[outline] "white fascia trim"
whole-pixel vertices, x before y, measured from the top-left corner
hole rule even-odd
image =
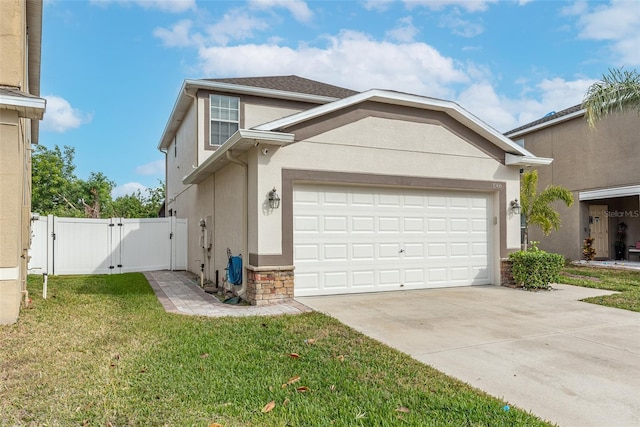
[[[444,112],[485,137],[503,149],[507,149],[523,156],[535,158],[533,154],[506,137],[460,106],[455,102],[398,92],[377,89],[374,89],[360,93],[283,118],[254,127],[258,130],[273,130],[297,124],[367,100],[397,105],[401,105]]]
[[[198,80],[186,79],[185,86],[190,89],[200,89],[219,90],[232,93],[241,94],[257,95],[257,96],[290,100],[311,102],[316,103],[328,103],[334,101],[339,98],[307,94],[257,87],[228,83],[217,82]]]
[[[640,185],[636,185],[632,186],[616,187],[603,189],[583,191],[579,191],[579,200],[584,201],[602,199],[619,197],[636,196],[640,196]]]
[[[531,166],[548,165],[553,162],[553,158],[546,158],[534,156],[524,156],[514,155],[510,153],[505,153],[505,165],[510,166]]]
[[[258,131],[249,129],[241,129],[236,132],[210,156],[194,170],[182,179],[182,184],[187,185],[195,183],[204,170],[222,157],[226,157],[226,152],[231,151],[240,141],[247,140],[254,140],[256,144],[260,143],[270,145],[275,145],[282,146],[294,142],[294,135],[286,133]]]
[[[34,119],[42,119],[46,108],[46,100],[42,98],[0,95],[0,108],[18,111],[22,117]]]
[[[582,116],[585,114],[585,110],[581,108],[581,110],[568,114],[546,122],[541,123],[535,126],[530,127],[510,134],[504,134],[510,138],[516,138],[520,136],[551,126],[555,125],[574,118]]]
[[[19,267],[3,267],[5,268],[0,268],[0,281],[11,280],[15,280],[19,278]]]

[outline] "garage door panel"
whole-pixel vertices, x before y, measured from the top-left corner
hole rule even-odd
[[[382,216],[378,218],[378,231],[382,233],[400,233],[400,217],[394,217]]]
[[[382,260],[396,260],[400,259],[400,248],[401,250],[400,244],[396,243],[391,244],[382,244],[378,245],[378,258]]]
[[[351,244],[352,261],[365,261],[374,260],[375,254],[375,244]]]
[[[359,216],[355,217],[352,217],[352,233],[373,233],[375,229],[375,221],[374,217],[370,216],[366,217]]]
[[[323,246],[324,250],[324,259],[332,261],[348,261],[348,244],[327,244]]]
[[[299,296],[346,293],[453,286],[490,283],[489,234],[490,200],[487,194],[404,189],[382,189],[306,184],[294,186],[293,211],[294,233],[295,294]]]
[[[318,244],[303,244],[305,245],[300,244],[294,246],[294,252],[296,260],[302,262],[309,261],[316,262],[320,259],[319,256],[320,253]]]
[[[319,233],[320,229],[319,224],[319,216],[296,216],[294,219],[294,233]]]

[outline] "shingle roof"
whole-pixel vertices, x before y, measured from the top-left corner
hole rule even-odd
[[[346,98],[359,92],[348,89],[304,78],[294,75],[288,76],[278,76],[256,77],[205,79],[202,80],[224,83],[255,87],[299,93],[313,95],[337,98]]]
[[[549,114],[540,119],[529,123],[520,127],[516,128],[504,133],[504,135],[508,136],[511,134],[519,132],[539,125],[546,122],[557,119],[570,114],[580,111],[582,108],[581,103],[556,113]]]

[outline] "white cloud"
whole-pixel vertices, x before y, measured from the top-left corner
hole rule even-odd
[[[297,21],[304,22],[310,22],[313,16],[312,12],[309,8],[306,2],[299,0],[251,0],[250,5],[256,8],[263,9],[269,9],[279,7],[287,9]]]
[[[112,190],[111,194],[113,199],[121,196],[130,195],[135,193],[139,190],[144,196],[148,187],[147,187],[140,183],[136,182],[130,182],[125,184],[117,186]]]
[[[364,8],[367,10],[374,10],[379,12],[383,12],[387,10],[388,8],[395,0],[364,0],[362,3]]]
[[[192,20],[181,20],[171,27],[171,29],[167,29],[159,27],[152,32],[154,36],[162,40],[164,45],[168,47],[184,47],[192,45],[193,41],[189,34],[192,27]]]
[[[460,36],[469,38],[474,37],[484,32],[484,26],[480,23],[475,23],[469,20],[461,18],[460,13],[456,12],[449,14],[443,14],[439,19],[439,24],[441,27],[448,28],[452,31],[452,33]]]
[[[581,103],[587,89],[593,80],[584,79],[566,80],[559,78],[544,79],[533,87],[527,89],[526,96],[512,99],[497,94],[494,87],[487,81],[472,84],[461,93],[457,100],[460,105],[499,131],[504,132],[536,120],[553,111],[557,112]]]
[[[452,6],[466,10],[468,12],[481,12],[487,10],[490,3],[494,3],[499,0],[483,0],[485,1],[477,0],[405,0],[404,3],[408,8],[412,8],[416,6],[422,6],[427,7],[432,10],[441,10],[447,7]]]
[[[100,6],[107,6],[112,3],[117,3],[121,5],[128,6],[132,4],[135,4],[147,9],[157,9],[165,12],[174,13],[180,13],[196,9],[196,4],[195,0],[91,0],[91,3]]]
[[[42,124],[42,129],[44,130],[62,133],[70,129],[78,128],[83,124],[91,122],[92,115],[73,108],[69,102],[63,98],[53,95],[47,95],[43,97],[47,100],[46,110]]]
[[[268,28],[267,22],[258,18],[252,16],[240,9],[233,9],[226,13],[220,21],[215,24],[208,27],[207,32],[211,40],[218,44],[225,45],[231,40],[242,40],[253,37],[256,30],[264,30]]]
[[[469,81],[467,75],[451,58],[444,57],[434,48],[424,43],[418,42],[399,44],[374,40],[365,34],[352,31],[343,31],[339,35],[327,38],[328,44],[324,47],[300,46],[296,49],[274,45],[250,45],[202,47],[199,51],[200,66],[204,75],[242,76],[251,75],[279,75],[294,74],[358,90],[374,88],[390,89],[445,98],[450,97],[452,93],[449,86]]]
[[[415,37],[419,32],[418,28],[413,25],[412,19],[411,15],[398,20],[398,25],[393,29],[386,32],[388,38],[398,41],[402,43],[406,43],[414,41]]]
[[[620,65],[634,66],[640,64],[640,22],[640,7],[636,1],[622,0],[613,1],[609,4],[596,6],[592,11],[588,10],[583,3],[573,9],[565,9],[564,13],[578,15],[578,26],[580,30],[579,37],[585,39],[607,41],[611,43],[611,50],[614,56],[613,61]]]
[[[155,160],[157,161],[150,162],[140,166],[136,167],[135,173],[139,175],[153,175],[164,174],[165,170],[165,164],[164,160]]]

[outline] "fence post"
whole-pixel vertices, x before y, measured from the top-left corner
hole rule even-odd
[[[47,215],[46,240],[46,270],[47,274],[55,275],[55,269],[54,271],[55,263],[54,243],[55,237],[55,217],[52,215]]]

